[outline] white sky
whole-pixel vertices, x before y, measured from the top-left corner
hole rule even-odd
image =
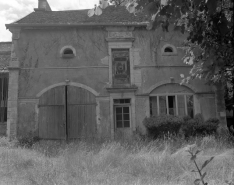
[[[34,11],[34,8],[37,8],[38,4],[38,0],[0,0],[0,42],[3,41],[11,41],[11,33],[7,30],[6,29],[5,24],[8,24],[13,22],[25,16]],[[65,10],[84,9],[88,9],[93,8],[95,4],[98,4],[99,0],[47,0],[50,5],[50,6],[53,11],[60,10]]]

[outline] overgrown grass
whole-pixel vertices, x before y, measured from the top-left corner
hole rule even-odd
[[[84,185],[88,184],[93,185],[126,185],[147,185],[151,184],[160,185],[192,185],[195,179],[198,177],[196,173],[191,172],[194,168],[193,163],[190,162],[190,157],[186,150],[191,147],[195,149],[199,148],[203,150],[198,156],[197,161],[199,166],[213,155],[215,157],[212,162],[203,169],[207,172],[206,181],[211,185],[224,185],[226,180],[234,182],[234,152],[233,145],[222,139],[217,139],[214,137],[205,137],[203,138],[194,138],[187,141],[178,139],[156,140],[151,142],[147,141],[116,142],[112,141],[104,142],[78,142],[69,144],[54,142],[45,142],[37,143],[30,149],[19,147],[14,143],[10,143],[4,138],[0,138],[0,185],[15,185],[13,184],[22,185]]]

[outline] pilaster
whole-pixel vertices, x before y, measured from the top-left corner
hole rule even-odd
[[[220,123],[219,129],[219,133],[227,132],[228,131],[227,127],[226,112],[225,99],[224,101],[225,90],[224,86],[221,81],[220,83],[215,84],[215,96],[216,106],[217,118],[219,119]]]
[[[9,71],[9,79],[8,98],[8,103],[7,118],[8,116],[7,123],[7,135],[9,139],[13,139],[16,138],[17,134],[17,130],[18,112],[18,102],[19,76],[19,61],[16,55],[16,52],[18,48],[18,41],[20,37],[20,29],[18,28],[11,28],[10,30],[12,33],[12,43],[11,54],[11,58],[8,69]]]

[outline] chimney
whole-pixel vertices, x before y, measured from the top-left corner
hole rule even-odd
[[[48,2],[46,1],[48,0],[38,0],[38,8],[33,9],[36,11],[52,11]]]

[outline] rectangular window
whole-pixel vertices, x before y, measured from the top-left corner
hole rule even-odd
[[[195,116],[194,115],[194,110],[193,95],[176,95],[164,96],[158,95],[160,96],[154,96],[150,97],[150,114],[151,116],[156,115],[164,115],[162,114],[176,115],[183,116],[188,115],[191,117]],[[158,99],[159,101],[159,102],[157,101]]]
[[[7,73],[3,73],[1,74],[0,75],[0,123],[8,122],[7,121],[7,108],[8,92],[8,75]]]
[[[114,102],[115,121],[116,128],[129,128],[130,126],[130,99],[115,99]]]
[[[112,65],[113,83],[115,85],[119,85],[130,84],[130,64],[129,49],[112,49]]]

